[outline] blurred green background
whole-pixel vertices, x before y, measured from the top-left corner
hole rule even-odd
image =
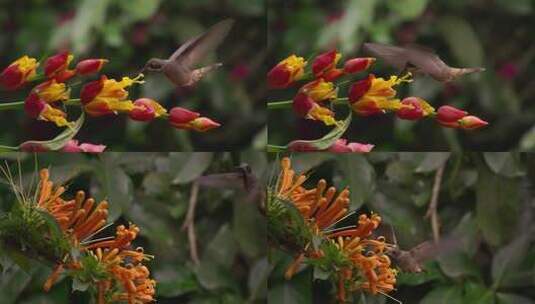
[[[266,118],[262,98],[265,92],[263,84],[266,35],[264,0],[190,0],[184,1],[162,0],[82,0],[72,1],[60,0],[48,1],[40,0],[18,1],[0,0],[0,65],[2,69],[25,53],[38,59],[52,54],[61,49],[70,49],[75,55],[74,61],[87,58],[106,58],[110,60],[101,73],[117,79],[125,75],[133,76],[142,68],[147,60],[153,57],[166,58],[184,41],[202,32],[212,25],[226,18],[232,18],[236,20],[233,30],[216,52],[217,58],[207,58],[207,62],[222,61],[226,65],[200,82],[195,90],[175,89],[170,83],[158,75],[147,75],[145,85],[135,86],[130,90],[132,98],[149,97],[161,102],[169,109],[174,106],[182,106],[196,111],[221,123],[223,127],[204,134],[175,130],[162,120],[149,123],[134,122],[122,116],[89,119],[78,136],[79,140],[108,145],[108,149],[116,151],[206,151],[240,149],[253,146],[263,148],[267,132],[264,127]],[[26,118],[23,112],[0,112],[0,144],[15,145],[30,139],[52,139],[59,131],[53,125]],[[0,102],[23,100],[30,86],[15,93],[0,92]],[[73,96],[77,95],[79,87],[73,91]]]
[[[535,155],[512,153],[453,153],[446,152],[412,153],[375,153],[365,155],[339,155],[324,153],[295,153],[290,156],[294,170],[299,173],[308,172],[307,186],[313,188],[321,177],[340,191],[346,187],[350,189],[350,211],[357,210],[354,221],[359,214],[372,212],[379,213],[385,223],[392,225],[400,248],[406,251],[424,241],[433,239],[430,219],[424,218],[428,208],[436,173],[439,168],[444,167],[439,192],[437,207],[441,239],[452,237],[462,242],[460,248],[425,264],[425,272],[418,274],[400,273],[396,289],[391,295],[404,303],[436,304],[441,303],[500,304],[535,303],[535,260],[534,217]],[[274,269],[270,277],[269,303],[334,303],[335,293],[330,283],[321,278],[322,271],[314,272],[311,266],[299,272],[289,281],[284,280],[284,272],[295,256],[290,253],[273,248],[269,252]],[[383,296],[358,296],[353,303],[366,304],[396,303]],[[272,155],[272,166],[279,170],[279,159]]]
[[[304,0],[269,0],[268,15],[268,67],[272,66],[293,52],[306,58],[337,46],[346,58],[363,55],[361,48],[362,42],[380,42],[400,45],[414,43],[425,45],[436,50],[439,56],[452,66],[463,67],[483,66],[488,70],[482,74],[468,76],[448,84],[439,83],[430,78],[420,77],[411,84],[399,86],[399,96],[415,95],[425,98],[436,108],[444,104],[449,104],[466,110],[490,122],[489,126],[474,132],[465,132],[440,128],[432,119],[416,122],[403,121],[389,115],[368,118],[356,117],[345,137],[353,141],[376,144],[376,150],[391,151],[421,151],[460,150],[503,151],[512,149],[535,150],[535,109],[533,105],[535,65],[535,47],[532,30],[535,26],[535,2],[531,0],[465,0],[461,1],[439,0],[340,0],[326,1]],[[328,129],[315,122],[296,119],[290,110],[271,110],[269,114],[269,144],[282,145],[294,139],[316,139],[326,133]],[[291,89],[270,92],[268,101],[292,99],[298,87]],[[379,76],[387,76],[398,72],[385,66],[378,60],[370,71]]]
[[[143,246],[146,252],[156,257],[147,265],[157,282],[155,297],[158,303],[251,303],[264,303],[266,298],[266,283],[269,267],[266,256],[266,236],[264,220],[256,205],[245,199],[244,193],[227,189],[200,188],[195,214],[195,227],[200,264],[196,266],[190,258],[187,233],[181,229],[188,207],[192,181],[201,175],[233,171],[237,165],[248,163],[256,175],[262,176],[268,164],[264,153],[244,152],[239,154],[221,153],[215,154],[207,153],[105,153],[98,157],[51,153],[37,154],[0,154],[2,161],[6,160],[13,174],[17,176],[17,159],[21,160],[24,183],[30,181],[35,169],[49,167],[52,181],[67,184],[67,197],[71,197],[79,190],[84,190],[98,200],[106,198],[110,204],[109,222],[115,220],[117,224],[135,223],[141,230],[132,247]],[[0,303],[36,303],[90,303],[86,293],[72,292],[72,281],[65,279],[58,282],[48,294],[43,292],[43,284],[52,270],[36,262],[29,275],[0,253]],[[0,212],[6,212],[15,198],[3,178],[0,190]],[[112,233],[116,230],[113,225],[108,232]]]

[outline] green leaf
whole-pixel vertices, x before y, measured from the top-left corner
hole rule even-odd
[[[31,281],[32,275],[35,269],[31,268],[30,273],[27,273],[21,269],[17,267],[12,267],[4,273],[0,278],[0,298],[3,304],[9,304],[16,303],[19,296],[26,287]]]
[[[194,153],[171,153],[171,175],[175,177],[172,182],[174,184],[183,184],[191,182],[201,176],[206,169],[210,166],[213,157],[213,153],[209,152],[198,152]]]
[[[183,265],[178,265],[175,267],[156,272],[154,276],[158,283],[158,287],[156,290],[158,297],[177,297],[187,293],[193,292],[199,290],[200,288],[199,284],[196,279],[194,273]]]
[[[535,300],[519,295],[504,293],[497,293],[497,303],[495,304],[534,304]]]
[[[387,3],[390,9],[396,13],[400,17],[403,19],[412,19],[422,14],[425,9],[427,5],[428,0],[406,0],[402,1],[394,0],[389,0]]]
[[[101,27],[105,24],[106,12],[110,3],[110,0],[85,0],[80,3],[76,12],[76,16],[73,21],[71,35],[71,40],[72,38],[74,52],[78,54],[86,51],[90,47],[92,40],[91,31]]]
[[[244,253],[250,257],[257,257],[265,254],[265,248],[267,247],[266,240],[267,233],[266,228],[265,217],[260,214],[256,205],[244,199],[234,201],[234,207],[233,226],[232,228],[234,237]]]
[[[508,177],[512,177],[521,176],[525,173],[520,166],[518,158],[516,154],[512,152],[484,152],[483,155],[486,162],[489,167],[494,173],[502,175]]]
[[[351,122],[352,118],[352,112],[349,113],[345,120],[340,123],[327,134],[321,138],[316,140],[295,140],[290,143],[286,146],[286,150],[290,145],[294,145],[298,147],[304,147],[308,151],[321,151],[326,150],[334,144],[345,132],[348,128]]]
[[[268,288],[268,279],[273,267],[269,262],[267,258],[262,258],[253,265],[249,273],[248,283],[249,295],[250,293],[249,299],[253,300],[260,299],[264,298]]]
[[[51,140],[45,141],[27,141],[23,143],[19,146],[19,149],[22,149],[23,146],[40,147],[46,151],[57,151],[63,148],[67,143],[69,141],[74,138],[79,131],[83,124],[85,119],[85,115],[83,111],[80,116],[72,127],[67,128],[57,136]]]
[[[436,170],[445,164],[449,158],[452,152],[429,152],[424,154],[426,155],[415,170],[415,172],[420,173],[424,173],[431,172]]]
[[[120,157],[120,153],[105,153],[101,155],[101,161],[96,164],[95,169],[95,174],[97,180],[95,197],[96,201],[104,200],[108,200],[109,204],[109,214],[108,221],[115,221],[131,203],[133,199],[133,184],[131,178],[125,173],[123,169],[116,164],[116,158]]]
[[[312,282],[310,279],[309,271],[304,271],[295,275],[291,280],[287,281],[285,280],[281,283],[274,285],[270,286],[268,294],[268,298],[270,303],[290,304],[306,304],[313,303],[312,298]]]
[[[459,303],[463,303],[462,298],[462,290],[456,286],[450,286],[446,287],[438,287],[434,289],[430,292],[426,294],[426,295],[420,302],[420,304],[444,304]]]
[[[480,163],[478,166],[479,172],[479,177],[476,186],[476,220],[486,241],[495,246],[502,244],[512,236],[514,227],[511,223],[515,223],[517,220],[520,197],[520,192],[519,181],[516,179],[508,178],[492,173],[485,164]]]
[[[448,44],[453,54],[461,65],[473,67],[482,66],[484,59],[484,54],[482,46],[476,33],[470,24],[463,18],[455,16],[447,16],[439,19],[437,25],[438,29]]]
[[[510,284],[515,282],[514,277],[519,271],[519,266],[525,258],[530,244],[530,240],[528,234],[522,234],[511,242],[502,248],[494,255],[492,263],[492,278],[496,287],[510,287],[516,284]]]
[[[160,0],[132,0],[128,1],[117,1],[117,2],[128,16],[129,22],[135,22],[139,21],[144,20],[152,16],[157,10],[160,4]]]
[[[339,155],[337,164],[339,168],[344,174],[343,182],[348,184],[346,185],[350,190],[350,209],[353,210],[360,208],[365,201],[368,200],[375,190],[375,172],[374,168],[367,160],[364,156],[360,155],[344,154],[346,155]]]

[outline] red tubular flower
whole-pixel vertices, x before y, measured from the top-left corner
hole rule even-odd
[[[312,64],[312,69],[313,73],[316,78],[323,78],[328,81],[332,81],[334,80],[343,74],[342,70],[336,68],[336,66],[341,57],[341,53],[338,53],[336,49],[335,49],[328,52],[320,54],[314,60]]]
[[[76,73],[79,75],[87,75],[95,73],[100,71],[104,65],[104,64],[108,62],[108,60],[104,59],[87,59],[79,62],[76,66]]]
[[[369,68],[376,60],[375,58],[371,57],[367,57],[365,58],[356,58],[350,59],[345,62],[343,71],[346,73],[351,74],[360,72],[365,70]]]
[[[424,100],[420,98],[416,97],[407,97],[401,101],[401,104],[405,106],[403,107],[396,112],[396,114],[400,119],[413,120],[417,120],[434,113],[434,108],[431,106]]]
[[[89,143],[85,143],[79,144],[78,140],[73,139],[68,141],[66,145],[62,147],[61,151],[63,152],[80,153],[78,152],[91,153],[99,153],[103,152],[106,148],[106,146],[104,145],[97,145]]]
[[[451,106],[445,105],[447,106],[442,106],[437,110],[437,114],[436,118],[439,123],[449,123],[456,122],[460,119],[468,115],[468,112],[461,110]]]
[[[471,116],[466,116],[460,119],[459,122],[460,128],[467,130],[474,130],[485,126],[489,123],[475,116]]]
[[[63,51],[50,57],[45,61],[44,66],[45,76],[50,79],[53,78],[59,82],[63,82],[75,75],[75,71],[67,69],[74,56],[67,51]]]
[[[301,79],[304,74],[304,66],[306,65],[306,61],[301,57],[297,57],[296,55],[292,55],[280,62],[273,68],[270,71],[267,76],[268,83],[270,87],[275,88],[285,88],[294,82]]]
[[[119,81],[113,79],[109,79],[104,75],[98,80],[87,83],[82,89],[80,93],[80,98],[85,110],[89,115],[96,116],[100,116],[112,114],[116,114],[119,112],[131,112],[135,107],[131,100],[127,100],[128,92],[124,89],[136,83],[143,83],[142,78],[143,73],[132,79],[128,77],[124,77]]]
[[[31,58],[27,56],[24,56],[11,63],[8,67],[4,69],[0,75],[0,82],[5,89],[9,90],[13,90],[17,89],[27,82],[36,75],[36,70],[39,64],[35,58]]]
[[[303,93],[312,98],[312,100],[316,102],[328,100],[336,99],[337,95],[337,92],[333,83],[331,82],[326,82],[323,78],[319,78],[304,85],[298,92]]]
[[[334,113],[330,110],[328,108],[322,107],[317,103],[311,97],[306,94],[302,93],[298,93],[294,98],[292,106],[294,111],[298,116],[303,118],[321,121],[326,125],[333,125],[337,122],[334,117]]]
[[[26,98],[24,106],[25,111],[29,117],[52,122],[56,124],[59,127],[67,126],[72,124],[72,122],[68,122],[66,118],[66,113],[48,104],[45,100],[41,99],[37,93],[33,92]]]
[[[216,128],[220,126],[220,124],[208,118],[204,117],[200,117],[200,114],[181,107],[174,107],[170,112],[169,119],[169,123],[174,127],[178,129],[195,130],[193,131],[204,132]]]
[[[372,80],[375,78],[373,74],[370,74],[366,79],[360,80],[356,82],[350,87],[348,95],[349,101],[352,103],[357,102],[360,98],[364,96],[366,92],[370,89],[372,84]]]
[[[134,120],[139,121],[149,121],[161,116],[168,112],[160,104],[153,100],[148,98],[140,98],[134,102],[134,109],[129,112],[129,117]]]

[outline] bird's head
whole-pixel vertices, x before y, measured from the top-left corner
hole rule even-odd
[[[145,65],[143,69],[144,71],[147,70],[153,72],[157,72],[162,71],[163,67],[164,67],[165,61],[161,59],[155,58],[151,58]]]

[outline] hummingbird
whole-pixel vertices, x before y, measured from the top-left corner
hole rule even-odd
[[[222,66],[221,62],[198,68],[194,68],[205,55],[215,49],[225,38],[234,24],[234,20],[230,19],[226,19],[214,25],[204,33],[190,39],[184,43],[167,59],[151,58],[145,65],[142,71],[159,72],[164,74],[171,82],[180,87],[190,87],[194,85],[208,73]]]
[[[246,201],[248,202],[257,203],[260,209],[263,210],[264,208],[266,191],[262,183],[252,171],[251,167],[247,164],[242,164],[230,172],[213,174],[202,176],[198,178],[198,185],[213,188],[220,188],[235,189],[246,193]]]
[[[480,67],[470,68],[457,68],[448,66],[432,49],[416,45],[411,45],[404,47],[390,45],[377,43],[364,43],[364,50],[368,53],[383,60],[388,64],[400,70],[407,70],[413,72],[426,74],[438,81],[445,82],[450,82],[463,75],[472,73],[485,71],[485,69]]]

